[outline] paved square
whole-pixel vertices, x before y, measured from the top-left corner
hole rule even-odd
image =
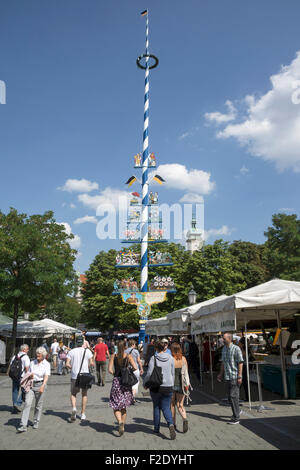
[[[231,407],[222,406],[207,393],[195,390],[192,395],[193,401],[191,406],[187,408],[190,431],[185,434],[178,431],[176,441],[170,441],[168,429],[163,420],[161,428],[161,436],[153,435],[152,404],[149,394],[140,386],[138,404],[129,408],[125,434],[119,437],[114,416],[108,404],[111,382],[110,376],[105,387],[93,386],[88,395],[87,415],[88,423],[82,426],[78,418],[73,424],[68,422],[71,410],[69,398],[70,384],[70,375],[64,376],[52,375],[49,380],[40,426],[38,432],[29,425],[27,433],[18,434],[16,430],[21,416],[11,413],[11,380],[7,377],[0,377],[0,449],[39,449],[62,450],[75,449],[86,450],[91,449],[100,450],[131,450],[135,449],[160,450],[247,449],[300,449],[300,436],[284,430],[281,421],[293,420],[296,429],[300,430],[300,407],[289,416],[279,416],[275,414],[257,417],[248,413],[242,415],[240,425],[230,427],[226,424],[231,415]],[[180,431],[182,427],[181,418],[176,421]],[[77,408],[80,414],[79,394]],[[32,408],[30,418],[32,423],[33,413]]]

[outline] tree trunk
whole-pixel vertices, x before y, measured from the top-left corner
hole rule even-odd
[[[11,359],[14,354],[15,354],[16,346],[17,328],[18,317],[19,307],[19,303],[17,299],[15,299],[14,304],[14,309],[13,324],[11,342]]]

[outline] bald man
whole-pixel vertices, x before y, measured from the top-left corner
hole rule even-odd
[[[228,396],[229,403],[231,404],[233,415],[231,419],[228,423],[232,425],[240,423],[240,407],[239,402],[240,388],[242,381],[243,362],[244,362],[241,350],[237,345],[233,344],[233,335],[229,333],[225,333],[223,336],[224,342],[224,346],[222,350],[222,363],[220,373],[217,378],[220,382],[224,375],[224,379],[227,384]]]

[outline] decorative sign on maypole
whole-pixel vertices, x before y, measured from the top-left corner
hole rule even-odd
[[[116,267],[125,268],[141,268],[141,280],[140,291],[138,291],[137,282],[132,278],[115,281],[113,294],[121,294],[125,303],[137,306],[137,310],[140,317],[140,327],[139,342],[144,341],[145,333],[145,324],[151,312],[151,305],[164,302],[168,292],[176,292],[172,278],[168,276],[155,276],[150,285],[150,290],[148,284],[148,268],[160,266],[169,266],[173,264],[169,253],[165,253],[150,251],[148,260],[148,244],[166,242],[163,236],[162,221],[159,214],[158,193],[149,192],[149,185],[152,180],[160,184],[165,180],[156,173],[149,181],[148,168],[156,169],[156,155],[149,152],[149,72],[158,66],[159,61],[157,57],[149,53],[149,13],[146,9],[140,15],[146,17],[146,44],[145,53],[137,58],[137,66],[145,71],[144,112],[143,152],[134,155],[134,168],[142,169],[142,196],[137,192],[132,193],[125,237],[122,243],[139,243],[141,247],[141,253],[135,253],[130,249],[121,250],[118,254],[116,260]],[[130,188],[138,179],[133,174],[126,183]]]

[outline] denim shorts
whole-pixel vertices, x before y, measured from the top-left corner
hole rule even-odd
[[[178,386],[174,386],[173,389],[174,392],[178,393],[183,394],[182,388]]]

